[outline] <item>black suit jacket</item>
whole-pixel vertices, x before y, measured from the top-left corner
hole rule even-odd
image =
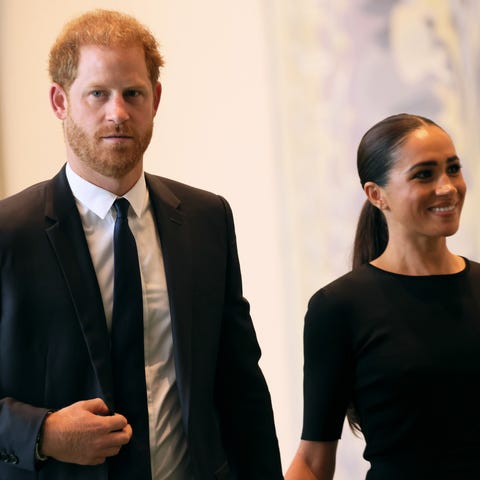
[[[81,221],[63,168],[52,180],[41,183],[0,202],[0,480],[47,480],[106,479],[106,465],[86,467],[49,460],[37,472],[34,460],[34,443],[47,409],[59,409],[80,400],[99,397],[112,404],[112,374],[109,356],[108,335],[100,292]],[[260,352],[250,317],[248,304],[243,297],[232,214],[227,202],[219,196],[163,178],[145,174],[162,245],[171,311],[175,366],[184,426],[196,479],[278,479],[282,477],[269,393],[258,363]]]

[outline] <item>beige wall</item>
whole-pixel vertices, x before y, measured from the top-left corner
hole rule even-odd
[[[246,297],[251,301],[253,318],[263,352],[262,364],[271,390],[284,466],[288,465],[299,439],[302,407],[302,322],[307,300],[314,290],[348,270],[349,256],[357,214],[363,198],[355,172],[355,150],[362,133],[377,120],[389,114],[407,111],[433,117],[451,132],[462,160],[469,190],[460,233],[450,241],[455,251],[478,261],[480,254],[480,227],[476,214],[480,191],[477,185],[480,142],[477,132],[480,121],[478,89],[480,49],[477,21],[480,9],[479,3],[450,0],[399,0],[395,2],[288,0],[169,0],[0,0],[0,196],[7,195],[54,174],[65,161],[61,126],[50,111],[48,100],[47,54],[50,46],[63,23],[74,15],[93,7],[116,8],[132,13],[149,26],[160,40],[168,63],[162,75],[163,95],[156,123],[156,131],[146,158],[147,170],[220,193],[229,200],[234,210]],[[362,444],[345,432],[340,448],[336,479],[343,480],[359,477],[366,466],[360,462]]]

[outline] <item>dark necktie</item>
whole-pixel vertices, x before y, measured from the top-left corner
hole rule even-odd
[[[128,212],[130,205],[126,199],[120,198],[113,203],[117,213],[114,230],[114,287],[111,334],[111,352],[114,382],[114,399],[116,412],[125,416],[133,430],[133,435],[129,443],[122,447],[118,455],[109,459],[109,479],[147,480],[151,478],[149,443],[148,413],[146,393],[144,350],[143,315],[142,289],[136,242],[128,224]]]

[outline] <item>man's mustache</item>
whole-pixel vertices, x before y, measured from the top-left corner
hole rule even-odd
[[[135,137],[134,133],[131,129],[127,127],[118,126],[114,128],[108,128],[102,129],[98,131],[96,136],[99,138],[112,137],[117,137],[121,136],[128,137]]]

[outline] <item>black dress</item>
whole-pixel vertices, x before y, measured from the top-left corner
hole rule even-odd
[[[367,480],[461,480],[480,479],[480,300],[480,264],[466,260],[466,268],[456,275],[408,276],[390,273],[366,264],[338,279],[316,293],[310,300],[305,322],[304,341],[304,421],[302,439],[316,441],[339,440],[348,404],[354,403],[366,442],[364,456],[371,464]]]

